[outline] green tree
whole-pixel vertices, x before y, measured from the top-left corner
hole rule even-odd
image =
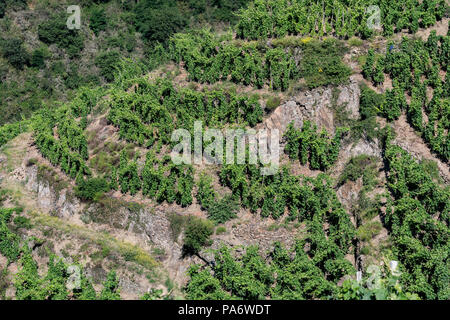
[[[100,7],[94,7],[91,13],[90,18],[90,28],[97,37],[100,31],[105,31],[107,26],[107,19],[106,14],[104,8]]]
[[[214,229],[211,221],[191,216],[188,221],[185,230],[183,250],[185,255],[189,255],[198,254],[202,247],[210,245],[212,242],[210,239]]]
[[[23,40],[15,38],[11,39],[5,39],[1,40],[1,51],[4,58],[14,67],[21,70],[27,65],[29,64],[30,60],[30,56],[26,49],[25,49]]]
[[[173,0],[166,4],[156,3],[150,0],[146,1],[140,1],[138,5],[135,7],[134,11],[136,15],[136,25],[139,32],[141,32],[145,39],[150,42],[157,41],[161,43],[165,43],[169,39],[172,34],[179,31],[187,25],[187,20]]]

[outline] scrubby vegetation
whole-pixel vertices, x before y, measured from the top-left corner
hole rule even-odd
[[[449,17],[446,1],[365,1],[256,0],[84,1],[82,29],[68,30],[64,3],[55,3],[44,11],[44,0],[32,4],[48,16],[29,28],[23,28],[10,17],[36,11],[25,1],[0,1],[0,111],[1,167],[6,162],[5,178],[33,174],[53,192],[67,191],[59,201],[66,209],[74,196],[81,209],[80,220],[99,231],[101,223],[130,232],[143,232],[153,242],[164,229],[170,233],[167,246],[150,247],[164,265],[168,248],[181,253],[180,262],[193,261],[181,293],[189,299],[449,299],[448,276],[450,189],[442,174],[450,155],[449,132],[449,36],[431,31],[427,39],[407,35]],[[40,216],[11,198],[0,210],[0,255],[19,267],[13,279],[5,267],[0,267],[0,298],[5,298],[6,287],[15,287],[15,298],[26,300],[120,300],[118,261],[124,260],[128,269],[134,261],[151,269],[156,263],[138,247],[119,246],[100,290],[96,290],[77,257],[70,257],[81,271],[81,287],[68,288],[71,277],[69,265],[46,246],[47,266],[39,265],[36,253],[44,251],[42,239],[30,236],[41,220],[53,221],[38,232],[46,237],[56,227],[57,211]],[[301,120],[299,128],[290,122],[279,141],[284,150],[277,173],[262,176],[263,162],[251,163],[247,148],[244,164],[220,162],[208,168],[199,164],[175,164],[169,154],[177,148],[172,134],[176,128],[191,136],[200,121],[202,134],[208,129],[255,129],[278,126],[282,108],[273,113],[287,99],[298,104],[291,117]],[[419,159],[394,143],[393,127],[404,117],[439,160]],[[330,105],[334,122],[319,126],[311,120],[316,114],[297,100],[296,91],[304,92],[304,100],[331,92]],[[357,104],[354,118],[337,102],[352,73],[360,71],[352,65],[358,58],[362,63],[360,93],[351,97]],[[217,242],[232,243],[246,231],[246,224],[279,239],[289,236],[291,247],[279,241],[255,238],[261,246],[245,245],[243,250]],[[153,288],[141,296],[143,300],[170,299],[175,286],[169,276],[165,284],[167,291]],[[25,133],[32,156],[24,159],[7,149],[22,143],[17,137]],[[93,263],[113,255],[102,233],[99,252],[91,253]],[[377,4],[382,10],[380,30],[367,27],[373,13],[367,6]],[[375,34],[387,37],[402,32],[401,41],[374,39]],[[381,270],[364,264],[369,258],[383,263]],[[398,270],[389,270],[387,260],[398,260]],[[349,150],[357,145],[357,154],[343,155],[340,149]],[[201,151],[206,151],[216,140],[204,142]],[[9,170],[14,159],[21,170]],[[357,271],[363,272],[363,280],[354,280]],[[4,203],[6,191],[0,191],[0,204]],[[29,184],[26,176],[16,188]],[[213,154],[222,161],[228,154]],[[263,121],[274,114],[271,124]]]

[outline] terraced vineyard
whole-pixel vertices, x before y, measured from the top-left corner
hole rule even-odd
[[[128,35],[145,38],[146,57],[137,61],[127,59],[142,52],[132,47],[128,54],[108,49],[94,60],[106,82],[94,84],[88,81],[66,92],[67,96],[48,100],[19,119],[8,118],[0,128],[0,297],[22,300],[212,299],[281,300],[325,299],[342,300],[381,299],[449,300],[450,144],[448,137],[450,110],[448,6],[445,1],[364,1],[256,0],[235,2],[232,8],[240,10],[232,19],[230,1],[204,1],[204,7],[185,0],[162,3],[122,1],[119,22],[127,21],[136,29]],[[105,18],[118,10],[118,3],[89,4],[90,32],[100,39],[111,32]],[[53,26],[43,23],[38,29],[40,42],[55,42],[74,59],[83,52],[83,31],[67,34],[81,41],[78,49],[52,37]],[[261,174],[272,164],[252,157],[254,150],[272,150],[280,145],[275,173]],[[16,23],[11,18],[21,10],[32,10],[25,1],[22,9],[7,1],[0,9],[0,23]],[[175,163],[173,154],[180,145],[177,134],[188,137],[189,163]],[[253,133],[281,129],[277,141],[249,144]],[[164,31],[139,14],[140,10],[152,13],[155,18],[166,15]],[[413,129],[401,133],[419,142],[398,141],[399,122]],[[78,288],[68,286],[74,266],[81,276]],[[18,63],[31,73],[27,65],[8,58],[12,53],[4,49],[1,62]],[[228,130],[234,130],[231,148],[223,137]],[[239,141],[244,142],[241,163],[233,153],[240,148]],[[217,162],[195,161],[199,154],[202,161],[207,153]],[[1,99],[2,108],[11,104],[12,99]],[[181,13],[184,7],[197,23]],[[229,29],[216,21],[229,22]],[[380,20],[373,20],[379,9]]]

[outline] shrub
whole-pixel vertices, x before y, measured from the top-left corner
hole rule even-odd
[[[90,27],[93,32],[97,36],[100,31],[102,31],[106,30],[107,22],[107,18],[104,9],[100,7],[97,7],[93,9],[93,10],[90,17]]]
[[[40,40],[47,44],[55,44],[59,47],[66,50],[68,54],[72,57],[78,55],[80,51],[84,48],[84,40],[81,33],[76,30],[71,30],[67,28],[66,23],[66,18],[65,14],[64,14],[51,17],[47,20],[38,26],[38,35]]]
[[[303,75],[309,88],[315,88],[321,86],[341,84],[346,81],[351,73],[351,69],[343,63],[341,58],[346,50],[343,44],[335,40],[326,40],[322,42],[312,41],[306,44],[303,54],[303,58],[300,63],[300,68]]]
[[[31,158],[27,161],[26,166],[29,167],[37,164],[38,160],[35,158]]]
[[[275,97],[269,97],[266,102],[266,106],[265,109],[270,112],[271,111],[275,110],[280,104],[281,103],[281,99],[277,96],[273,96]]]
[[[212,244],[210,237],[213,233],[214,227],[211,221],[191,216],[187,222],[185,233],[183,251],[185,255],[192,255],[196,254],[200,251],[203,246],[208,246]]]
[[[218,223],[223,223],[236,217],[239,209],[239,204],[231,195],[227,195],[215,203],[214,203],[208,207],[208,215],[210,219]]]
[[[30,219],[23,216],[19,216],[14,218],[14,224],[19,228],[31,229],[31,226]]]
[[[166,4],[162,5],[157,3],[155,4],[153,0],[148,1],[141,1],[135,8],[137,30],[142,33],[143,37],[150,42],[157,41],[162,43],[167,41],[171,35],[185,27],[187,24],[185,17],[180,10],[175,4]]]
[[[0,1],[0,19],[4,17],[6,9],[6,3],[2,1],[1,3]]]
[[[90,178],[86,180],[81,180],[77,186],[75,192],[76,196],[83,200],[92,200],[97,198],[101,193],[106,192],[110,190],[109,183],[103,178]]]
[[[385,101],[385,97],[383,94],[379,94],[365,85],[361,85],[360,108],[361,120],[364,120],[374,118],[379,113],[382,108]]]
[[[186,216],[180,215],[176,213],[171,213],[167,216],[170,224],[170,228],[172,233],[172,238],[175,243],[178,239],[178,238],[186,224],[187,221]]]
[[[46,56],[44,50],[42,49],[37,49],[32,52],[30,64],[31,66],[36,68],[39,69],[43,69],[45,66],[45,60]]]
[[[222,226],[218,226],[220,227],[217,227],[215,233],[217,234],[215,235],[219,235],[225,233],[226,233],[227,229],[226,231],[226,227]]]
[[[382,226],[380,222],[376,221],[372,221],[365,224],[358,228],[357,233],[358,238],[363,241],[370,241],[373,237],[379,233],[382,228]]]
[[[18,259],[20,252],[20,238],[8,228],[7,223],[10,221],[12,214],[16,209],[0,209],[0,253],[4,256],[11,262],[15,261]]]
[[[26,50],[23,45],[23,41],[20,39],[4,39],[1,44],[1,50],[4,58],[14,67],[18,69],[22,70],[25,65],[29,64],[30,60],[30,55]]]
[[[119,282],[115,271],[110,271],[107,276],[106,280],[103,284],[104,287],[101,292],[100,296],[100,300],[119,300],[121,299],[120,295]]]
[[[111,51],[107,52],[103,52],[98,55],[95,59],[95,65],[100,68],[100,74],[104,77],[106,81],[110,82],[114,80],[114,77],[115,69],[120,60],[120,53],[117,51]]]
[[[352,181],[356,181],[358,178],[363,177],[364,182],[371,184],[375,178],[376,170],[375,157],[363,154],[354,157],[349,160],[339,178],[338,185],[342,185],[348,180]]]

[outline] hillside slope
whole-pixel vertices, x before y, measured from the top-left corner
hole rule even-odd
[[[438,10],[443,3],[437,1],[433,24],[422,17],[416,35],[408,35],[400,23],[392,36],[386,26],[381,34],[367,35],[365,29],[330,28],[325,38],[320,29],[283,31],[282,14],[291,9],[278,0],[279,10],[270,15],[273,29],[253,28],[252,12],[267,12],[263,0],[242,11],[234,31],[220,32],[204,28],[175,33],[160,50],[161,60],[151,68],[127,59],[121,62],[109,83],[75,88],[66,99],[40,107],[23,120],[0,127],[0,183],[2,207],[0,213],[0,298],[22,299],[168,299],[177,298],[200,299],[449,299],[448,273],[450,193],[449,148],[449,52],[448,17]],[[262,162],[238,164],[175,164],[169,156],[175,144],[170,137],[177,128],[193,135],[196,121],[201,121],[204,129],[280,130],[280,168],[272,175],[261,175]],[[80,269],[82,288],[66,290],[71,265]],[[375,291],[369,282],[373,275],[379,280]],[[398,261],[398,270],[392,270],[390,261]],[[118,3],[110,3],[105,6],[112,11]],[[141,50],[131,50],[130,55],[141,55]],[[355,281],[358,270],[364,279]],[[17,14],[8,10],[7,18]]]

